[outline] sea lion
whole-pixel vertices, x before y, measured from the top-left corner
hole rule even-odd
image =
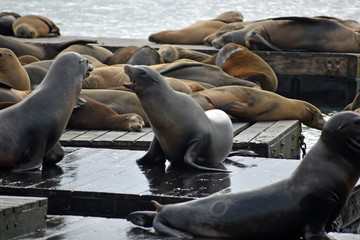
[[[136,50],[126,63],[128,64],[137,65],[151,65],[160,64],[164,63],[164,62],[157,50],[147,45],[145,45]]]
[[[97,101],[109,107],[119,114],[130,113],[135,113],[141,116],[145,122],[145,126],[150,126],[146,115],[137,96],[134,92],[106,89],[82,89],[81,94],[88,96]]]
[[[203,41],[205,45],[212,45],[212,41],[218,38],[222,35],[228,32],[241,29],[245,27],[245,23],[243,22],[236,22],[232,23],[229,23],[221,27],[215,32],[207,36]]]
[[[12,168],[13,171],[25,171],[41,168],[43,161],[43,157],[53,148],[60,138],[73,110],[75,104],[78,99],[83,80],[92,68],[87,59],[76,53],[68,53],[55,60],[48,73],[42,83],[23,100],[16,104],[0,111],[0,167],[5,168]]]
[[[22,66],[24,66],[31,63],[40,61],[39,59],[31,55],[24,55],[19,57],[18,58],[18,59]]]
[[[276,21],[266,22],[249,31],[245,37],[246,47],[253,50],[272,50],[279,51],[284,50],[303,51],[326,52],[348,52],[355,53],[360,52],[360,33],[356,32],[352,29],[338,22],[326,19],[318,18],[294,17],[275,18]]]
[[[179,238],[191,238],[195,235],[206,237],[251,239],[298,239],[302,237],[306,240],[315,239],[331,239],[325,232],[337,217],[346,203],[360,175],[360,143],[359,139],[360,133],[360,115],[352,112],[336,113],[325,125],[319,140],[306,155],[299,165],[288,178],[261,188],[243,192],[215,195],[183,203],[163,205],[153,201],[157,211],[140,211],[132,213],[126,218],[135,224],[147,227],[153,227],[157,232]]]
[[[0,15],[0,34],[3,35],[10,36],[14,36],[14,33],[12,27],[13,23],[19,18],[22,17],[18,14],[13,12],[1,12]]]
[[[69,46],[76,44],[81,44],[96,43],[96,40],[72,40],[56,43],[35,43],[21,42],[9,37],[0,35],[0,47],[5,48],[11,49],[17,57],[25,55],[31,55],[41,60],[48,60],[52,59],[60,52]]]
[[[31,90],[23,91],[14,89],[10,86],[6,84],[0,82],[0,102],[18,102],[22,100],[27,96],[30,94]]]
[[[83,88],[86,89],[106,89],[112,87],[122,86],[124,82],[128,81],[128,77],[127,76],[124,72],[123,67],[111,66],[107,66],[103,67],[99,67],[94,69],[87,78],[84,79],[83,84]]]
[[[203,39],[210,34],[214,32],[224,25],[231,22],[240,22],[244,19],[241,13],[236,11],[229,11],[221,14],[214,19],[213,20],[199,21],[185,28],[177,30],[167,30],[152,34],[148,37],[149,41],[158,43],[177,44],[203,44]]]
[[[215,110],[204,112],[202,108],[188,95],[173,90],[159,73],[155,70],[146,66],[134,66],[126,65],[124,69],[131,80],[123,85],[133,90],[138,97],[150,123],[152,129],[155,135],[148,151],[138,162],[146,164],[153,163],[164,164],[167,158],[170,161],[172,166],[185,165],[191,166],[197,169],[206,170],[221,170],[214,168],[218,165],[228,156],[232,148],[233,133],[232,128],[232,123],[227,114],[220,110]]]
[[[85,95],[80,95],[80,104],[73,111],[67,125],[68,128],[82,129],[93,130],[110,130],[133,131],[141,131],[144,124],[144,122],[140,115],[134,113],[118,114],[113,110],[105,105]]]
[[[105,63],[109,65],[120,64],[124,64],[133,56],[134,52],[140,48],[141,47],[135,46],[128,46],[126,47],[121,47],[114,52],[113,55],[109,56],[105,61]]]
[[[27,73],[30,79],[31,87],[32,89],[36,87],[43,80],[47,73],[54,60],[43,60],[28,64],[24,66],[23,67]]]
[[[28,14],[30,15],[26,15],[19,18],[14,22],[12,26],[14,34],[16,37],[27,38],[50,37],[55,37],[60,35],[60,30],[55,23],[46,17],[38,15]]]
[[[290,119],[297,119],[307,126],[321,130],[325,122],[320,110],[313,105],[305,101],[294,99],[286,98],[273,92],[241,86],[223,86],[192,93],[191,95],[196,102],[205,110],[214,109],[220,109],[237,119],[243,121],[248,121],[252,122],[259,121],[281,120]]]
[[[172,63],[165,64],[153,65],[150,67],[156,70],[162,75],[175,78],[195,81],[210,84],[216,87],[218,86],[231,85],[239,85],[258,88],[260,87],[256,84],[246,80],[236,78],[225,73],[220,67],[191,60],[183,60],[181,61],[176,61]]]
[[[86,54],[94,57],[100,61],[100,62],[105,63],[106,59],[114,54],[109,50],[104,47],[95,45],[74,44],[73,44],[64,49],[58,54],[59,56],[64,53],[71,51],[76,52],[82,54]]]
[[[250,51],[246,48],[240,45],[233,43],[228,43],[218,52],[216,60],[216,65],[221,67],[222,70],[228,74],[235,77],[253,82],[259,85],[261,89],[270,91],[275,92],[277,88],[278,84],[278,80],[276,75],[272,68],[260,57],[256,54]]]
[[[27,73],[14,53],[10,49],[4,48],[0,48],[0,81],[18,90],[29,90],[30,88],[30,81],[29,77]]]
[[[158,52],[165,63],[170,63],[175,61],[179,59],[184,59],[182,58],[194,60],[200,62],[211,57],[211,55],[198,51],[185,48],[181,46],[169,44],[164,44],[166,45],[162,45],[159,49]]]

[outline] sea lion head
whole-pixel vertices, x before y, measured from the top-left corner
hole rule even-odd
[[[360,114],[350,111],[344,111],[335,114],[326,122],[322,130],[321,139],[330,146],[334,149],[336,149],[341,152],[348,156],[350,155],[360,157]]]
[[[130,81],[123,84],[126,88],[128,88],[132,90],[136,93],[144,93],[147,89],[152,88],[155,86],[158,87],[164,85],[165,80],[162,77],[157,71],[149,67],[145,66],[136,66],[126,65],[124,68],[125,73],[129,76]]]
[[[23,24],[21,25],[20,25],[14,29],[14,33],[16,37],[25,38],[36,38],[37,36],[36,30],[31,26],[27,24]]]

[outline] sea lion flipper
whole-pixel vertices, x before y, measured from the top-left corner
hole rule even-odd
[[[197,158],[196,154],[193,153],[197,153],[200,151],[196,148],[200,148],[202,143],[201,141],[194,141],[187,150],[187,151],[184,157],[184,163],[190,166],[200,170],[210,171],[219,172],[227,172],[227,173],[232,172],[224,169],[222,169],[214,168],[201,166],[195,163],[195,161]],[[204,144],[203,146],[205,146]]]
[[[49,152],[44,156],[43,160],[43,164],[55,164],[62,160],[64,156],[64,151],[60,144],[59,140]]]
[[[282,51],[281,49],[270,43],[257,33],[254,32],[250,32],[248,36],[249,37],[245,37],[246,46],[251,49],[256,50],[265,50]]]
[[[178,230],[166,225],[166,221],[162,220],[162,218],[157,215],[154,220],[153,222],[153,226],[156,231],[162,234],[163,234],[177,238],[182,239],[189,239],[193,238],[193,235],[189,233]]]
[[[153,221],[156,215],[156,212],[154,211],[137,211],[130,213],[127,217],[127,221],[129,221],[136,225],[144,227],[152,227],[153,225]]]
[[[43,155],[39,149],[39,147],[37,150],[33,151],[27,151],[27,153],[25,153],[21,160],[21,162],[15,165],[12,170],[14,172],[23,172],[27,171],[40,169],[42,165],[43,159]]]
[[[166,160],[166,159],[165,155],[161,147],[159,142],[156,137],[155,135],[152,141],[148,150],[146,154],[141,158],[137,160],[137,163],[142,164],[164,164]]]

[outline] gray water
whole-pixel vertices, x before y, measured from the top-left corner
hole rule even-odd
[[[211,19],[226,11],[234,10],[242,13],[245,21],[255,20],[273,17],[290,16],[329,16],[360,21],[360,0],[294,0],[290,1],[272,0],[225,0],[213,0],[209,1],[201,0],[179,0],[175,1],[165,0],[150,1],[140,0],[37,0],[0,0],[2,11],[12,11],[21,15],[34,14],[46,16],[55,22],[60,29],[62,35],[75,36],[126,38],[146,39],[152,33],[164,30],[183,28],[197,21]],[[319,139],[320,130],[311,129],[303,125],[303,132],[308,150]],[[335,109],[321,109],[326,120],[334,113]]]

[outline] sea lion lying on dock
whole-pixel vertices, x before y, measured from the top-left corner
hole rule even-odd
[[[29,14],[27,15],[22,16],[15,21],[12,26],[15,37],[28,38],[49,37],[53,37],[60,36],[60,30],[56,24],[51,20],[46,17],[38,15]]]
[[[154,228],[158,233],[177,238],[193,238],[194,236],[224,238],[251,239],[297,239],[302,238],[306,240],[315,239],[331,239],[326,233],[345,205],[360,175],[360,143],[359,139],[360,133],[360,115],[353,112],[342,112],[334,115],[325,125],[319,140],[312,148],[291,175],[284,180],[253,190],[235,193],[219,194],[183,203],[163,205],[153,201],[156,211],[138,211],[130,214],[127,219],[137,225]]]

